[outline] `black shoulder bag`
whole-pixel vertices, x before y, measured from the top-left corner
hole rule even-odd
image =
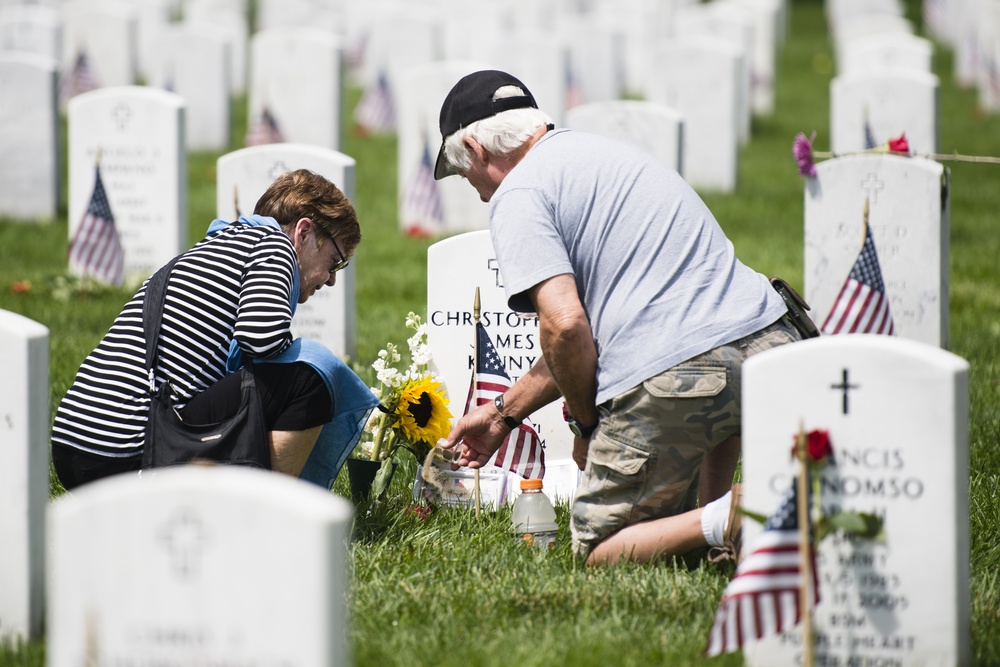
[[[234,416],[222,422],[213,424],[193,424],[184,421],[174,405],[172,386],[164,381],[159,388],[155,388],[155,372],[158,355],[157,349],[167,281],[178,256],[155,273],[148,281],[143,306],[143,322],[146,345],[146,368],[148,373],[150,408],[146,430],[141,468],[156,468],[199,460],[208,460],[213,462],[270,468],[270,456],[262,409],[251,364],[240,370],[242,398],[240,408]]]

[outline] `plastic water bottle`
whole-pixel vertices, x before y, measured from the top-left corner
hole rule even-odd
[[[529,545],[545,549],[550,549],[554,547],[558,529],[554,509],[549,499],[542,491],[543,484],[541,479],[529,479],[520,481],[521,493],[514,502],[512,512],[512,522],[515,538]]]

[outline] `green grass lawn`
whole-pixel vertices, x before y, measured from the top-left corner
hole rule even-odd
[[[545,556],[522,550],[508,537],[509,509],[477,517],[463,510],[440,510],[425,521],[405,512],[415,468],[410,462],[399,470],[383,504],[359,506],[351,551],[353,583],[350,593],[352,647],[358,665],[636,665],[741,664],[739,653],[709,660],[700,657],[719,597],[732,570],[673,562],[592,570],[573,559],[569,551],[568,508],[559,506],[560,545]],[[971,363],[970,471],[972,550],[972,664],[1000,665],[1000,543],[997,518],[1000,514],[1000,353],[1000,267],[1000,239],[995,220],[1000,201],[1000,166],[948,163],[952,171],[950,301],[950,349]],[[705,196],[743,261],[766,275],[780,275],[802,288],[803,185],[790,152],[795,132],[817,130],[817,149],[829,148],[828,83],[832,72],[831,49],[820,1],[792,2],[792,27],[780,55],[776,115],[754,120],[752,139],[741,155],[740,184],[736,194]],[[356,202],[365,237],[357,256],[357,353],[354,365],[368,382],[375,380],[367,366],[387,340],[405,346],[404,315],[410,310],[425,314],[426,251],[430,242],[402,237],[396,222],[395,139],[359,136],[348,130],[345,152],[357,159]],[[104,333],[132,291],[111,289],[71,290],[65,283],[67,222],[64,213],[56,220],[32,226],[0,220],[0,308],[21,313],[51,328],[51,397],[53,408],[68,387],[79,364]],[[952,79],[952,54],[940,48],[934,57],[940,81],[941,152],[1000,156],[1000,116],[987,116],[977,110],[974,91],[957,89]],[[198,154],[189,158],[191,241],[196,241],[214,215],[214,154]],[[16,647],[0,647],[0,665],[43,665],[44,645],[39,641]],[[233,149],[239,147],[246,124],[242,103],[236,105]],[[918,2],[909,0],[909,17],[919,26]],[[30,292],[14,292],[14,281],[31,281]],[[346,476],[341,474],[334,491],[347,495]],[[345,106],[349,110],[359,97],[352,89]],[[936,543],[932,525],[927,532],[928,549]]]

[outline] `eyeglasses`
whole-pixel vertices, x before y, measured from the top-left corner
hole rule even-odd
[[[340,260],[330,268],[330,273],[333,274],[343,270],[349,265],[350,261],[348,260],[346,255],[337,242],[335,238],[331,234],[330,238],[340,258]]]

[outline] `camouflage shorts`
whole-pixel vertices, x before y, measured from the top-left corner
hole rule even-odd
[[[574,550],[584,557],[603,540],[624,527],[647,520],[676,515],[696,507],[697,475],[704,458],[716,445],[740,433],[741,364],[751,355],[802,338],[784,317],[773,324],[732,343],[718,347],[679,364],[599,406],[601,424],[590,441],[586,467],[575,496],[571,522]]]

